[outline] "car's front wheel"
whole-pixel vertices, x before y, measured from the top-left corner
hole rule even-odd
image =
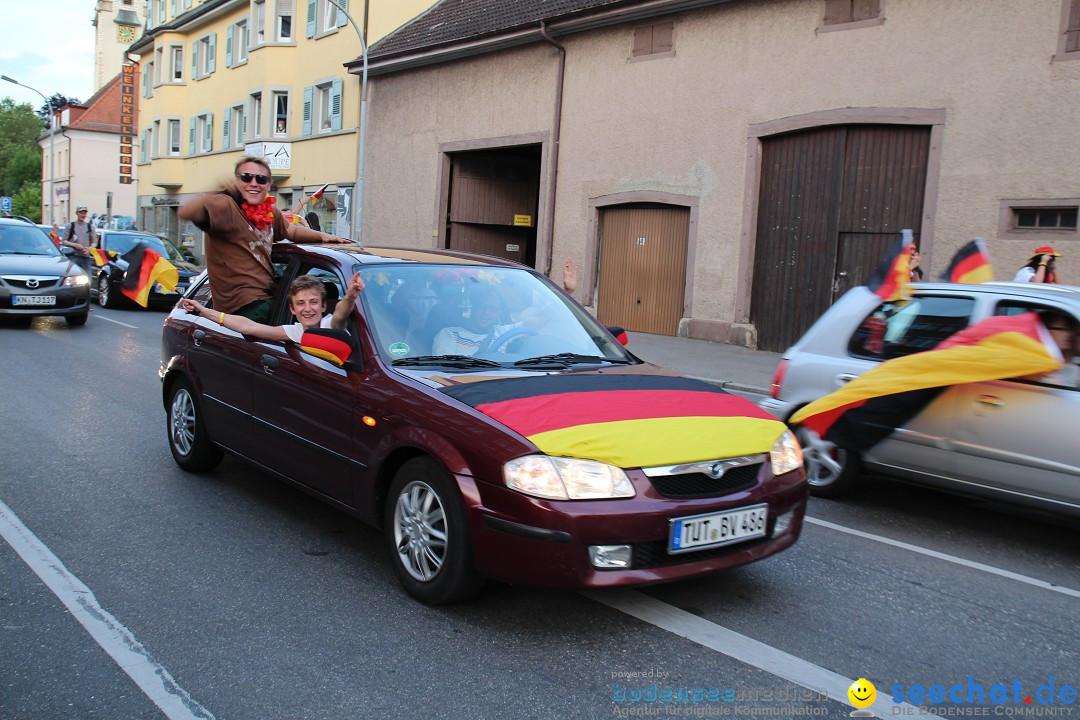
[[[120,300],[116,296],[110,280],[107,274],[103,274],[99,277],[98,284],[98,302],[100,306],[107,308],[114,308],[118,306]]]
[[[223,451],[211,441],[207,432],[200,407],[188,381],[179,377],[172,385],[168,407],[167,429],[170,448],[175,461],[182,469],[193,472],[203,472],[211,470],[219,464],[223,456]]]
[[[794,431],[803,451],[804,463],[811,494],[820,497],[837,497],[850,491],[856,480],[859,473],[859,460],[857,454],[840,447],[822,438],[816,433],[803,426],[797,426]]]
[[[483,579],[475,570],[465,512],[458,491],[443,468],[431,458],[419,457],[408,461],[398,471],[391,485],[385,512],[385,533],[393,555],[395,569],[405,590],[420,601],[435,605],[464,600],[476,594],[483,587]]]

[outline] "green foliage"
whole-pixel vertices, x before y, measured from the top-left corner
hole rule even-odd
[[[29,147],[18,147],[13,150],[9,159],[3,176],[0,180],[4,189],[21,189],[26,182],[40,182],[42,175],[42,153],[40,147],[36,145]]]
[[[22,188],[22,175],[27,151],[37,152],[40,159],[40,149],[37,145],[37,139],[46,127],[41,119],[36,116],[33,107],[28,103],[16,104],[10,97],[0,98],[0,195],[12,196]],[[10,178],[16,183],[8,186],[9,168],[17,157],[15,172]],[[40,182],[40,164],[32,176]]]
[[[68,98],[60,93],[55,93],[49,98],[53,111],[57,110],[67,105],[79,105],[80,101],[76,98]],[[49,114],[49,103],[43,103],[36,113],[43,121],[48,122]]]
[[[12,197],[12,214],[24,216],[37,223],[41,223],[42,205],[41,186],[39,180],[35,179],[23,184],[19,190]]]

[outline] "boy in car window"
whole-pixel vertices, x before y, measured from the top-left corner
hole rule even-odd
[[[185,311],[212,320],[225,327],[245,335],[267,340],[300,342],[305,331],[321,327],[325,328],[344,329],[348,317],[364,285],[358,271],[350,280],[345,295],[337,304],[332,315],[326,315],[326,288],[320,280],[310,275],[301,275],[292,282],[289,289],[290,310],[298,322],[289,325],[279,326],[266,325],[240,315],[228,314],[207,308],[197,301],[185,298],[181,302]]]

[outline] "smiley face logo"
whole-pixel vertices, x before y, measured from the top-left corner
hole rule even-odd
[[[852,705],[857,708],[863,709],[873,704],[876,697],[876,688],[872,683],[864,678],[860,678],[848,688],[848,698]]]

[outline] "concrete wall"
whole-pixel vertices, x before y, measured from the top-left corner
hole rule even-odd
[[[884,23],[823,32],[820,0],[745,0],[674,16],[674,57],[629,61],[633,24],[560,37],[568,52],[552,252],[555,268],[569,255],[583,267],[592,267],[589,204],[610,195],[643,191],[668,193],[697,199],[699,210],[689,305],[691,318],[721,326],[746,321],[757,175],[756,155],[761,128],[886,118],[900,110],[944,117],[932,149],[922,253],[932,276],[944,270],[955,250],[976,235],[987,239],[998,279],[1009,279],[1037,242],[998,228],[1005,200],[1080,198],[1075,118],[1080,117],[1080,62],[1056,60],[1063,0],[944,2],[940,0],[883,0]],[[540,45],[378,78],[371,108],[365,236],[396,245],[431,236],[440,143],[550,131],[557,55],[549,45]],[[1065,280],[1080,283],[1080,246],[1073,232],[1054,240],[1064,254],[1058,266]]]

